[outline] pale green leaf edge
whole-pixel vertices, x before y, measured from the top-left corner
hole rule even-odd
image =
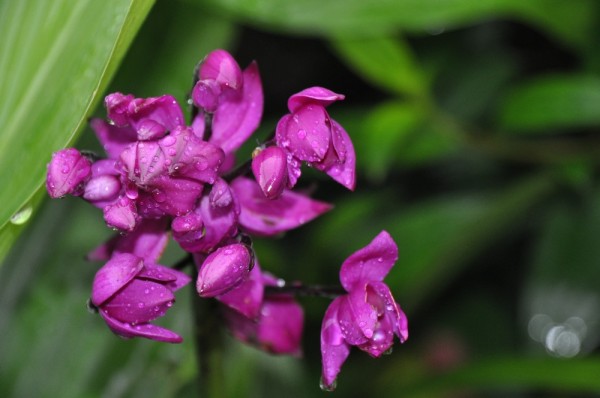
[[[89,114],[90,114],[98,103],[101,95],[108,85],[133,39],[154,4],[155,0],[132,0],[129,7],[121,29],[118,35],[114,45],[108,56],[104,70],[101,74],[97,84],[93,91],[93,95],[87,106],[81,116],[73,132],[68,140],[67,144],[74,142],[82,130]],[[0,220],[0,265],[2,264],[12,245],[24,228],[26,224],[22,225],[16,225],[11,223],[9,217],[5,220]],[[40,194],[44,181],[42,176],[36,187],[26,199],[21,203],[19,207],[9,213],[13,214],[26,206],[31,206],[34,212],[45,196]]]

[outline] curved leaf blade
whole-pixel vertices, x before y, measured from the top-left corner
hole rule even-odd
[[[38,0],[22,2],[3,2],[0,7],[0,89],[3,105],[0,109],[0,123],[3,127],[0,136],[0,201],[0,235],[13,241],[18,232],[9,223],[10,218],[30,201],[43,182],[46,164],[49,160],[52,152],[64,147],[75,138],[118,65],[133,37],[153,4],[153,0],[113,0],[104,2],[88,0],[58,0],[50,2]],[[10,245],[9,241],[3,241],[0,253],[1,260]],[[7,234],[6,228],[13,230]]]

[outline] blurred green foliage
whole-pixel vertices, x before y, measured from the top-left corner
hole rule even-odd
[[[174,346],[141,340],[121,341],[111,334],[101,320],[84,309],[97,264],[83,262],[83,255],[109,236],[98,210],[72,199],[42,203],[45,166],[53,152],[81,136],[80,149],[97,146],[85,124],[108,89],[148,96],[170,93],[185,102],[195,64],[212,48],[227,48],[244,64],[257,58],[265,87],[265,120],[258,137],[269,133],[285,110],[286,97],[310,85],[322,85],[347,95],[345,101],[329,108],[353,138],[357,154],[358,188],[352,195],[309,169],[305,172],[319,182],[316,197],[335,203],[335,209],[314,222],[277,239],[254,242],[263,267],[287,279],[316,283],[336,283],[341,262],[383,228],[392,233],[400,248],[400,260],[387,279],[394,294],[409,316],[412,337],[391,355],[375,360],[355,349],[340,374],[337,395],[346,396],[564,396],[600,394],[598,344],[600,340],[600,134],[600,4],[591,0],[441,0],[156,0],[90,0],[32,1],[0,0],[0,203],[0,309],[0,397],[98,397],[197,396],[189,288],[179,293],[177,306],[163,321],[183,334],[185,343]],[[319,326],[328,301],[305,297],[306,319],[303,359],[273,357],[226,338],[224,395],[238,397],[320,397]],[[171,246],[162,263],[173,264],[183,253]],[[240,152],[240,157],[249,156],[251,145]]]

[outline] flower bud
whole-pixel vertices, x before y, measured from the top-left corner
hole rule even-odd
[[[252,171],[261,189],[266,197],[270,199],[274,199],[280,196],[286,186],[288,173],[286,160],[287,156],[284,150],[278,147],[269,147],[260,151],[252,160]]]
[[[68,194],[72,194],[77,195],[81,194],[81,185],[91,176],[91,162],[77,150],[73,148],[67,148],[54,153],[48,167],[46,184],[49,195],[53,198],[58,198]]]
[[[245,245],[236,243],[218,249],[206,258],[200,268],[196,287],[198,292],[201,297],[214,297],[225,293],[242,283],[247,276],[251,268],[252,260],[251,254]]]

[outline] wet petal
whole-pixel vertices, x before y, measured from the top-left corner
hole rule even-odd
[[[338,312],[338,321],[345,339],[348,344],[353,345],[357,345],[362,344],[372,337],[375,324],[377,320],[377,312],[366,300],[366,291],[357,289],[347,295],[343,296],[340,302]]]
[[[232,96],[232,98],[222,100],[214,114],[210,142],[219,147],[226,153],[231,153],[240,147],[258,127],[262,116],[263,108],[263,94],[261,81],[257,65],[253,62],[243,71],[243,85],[242,92],[240,97]]]
[[[398,258],[398,247],[390,235],[386,231],[382,231],[365,247],[357,251],[347,258],[342,265],[340,272],[340,280],[344,288],[348,291],[352,291],[356,283],[368,281],[378,282],[383,280],[393,266]]]
[[[232,181],[231,186],[240,204],[239,224],[246,230],[257,235],[270,236],[298,227],[324,213],[333,207],[329,204],[314,200],[306,196],[287,190],[277,199],[267,199],[258,185],[254,180],[242,177]]]
[[[116,199],[121,189],[121,185],[120,181],[116,176],[110,175],[102,175],[100,176],[91,178],[85,186],[83,197],[86,200],[93,202],[110,202]]]
[[[112,318],[122,322],[131,324],[146,323],[164,315],[168,309],[173,305],[175,298],[171,290],[159,283],[135,278],[121,290],[114,295],[108,300],[102,304],[102,309]]]
[[[230,188],[226,181],[221,178],[218,178],[213,185],[211,190],[209,194],[209,200],[212,207],[218,207],[223,208],[231,205],[233,201],[232,193]]]
[[[104,208],[104,219],[108,226],[125,231],[132,231],[135,227],[138,220],[138,216],[135,203],[126,197],[122,197],[113,204],[109,205]]]
[[[58,198],[70,194],[80,194],[82,191],[81,186],[91,175],[91,162],[77,150],[73,148],[67,148],[54,153],[48,167],[46,183],[47,191],[52,198]]]
[[[354,148],[351,139],[340,124],[331,119],[332,125],[332,143],[326,156],[322,162],[313,164],[313,166],[319,170],[323,171],[339,183],[352,191],[355,189],[355,163],[356,161]]]
[[[244,244],[232,244],[227,246],[221,247],[209,255],[200,267],[196,288],[201,297],[213,297],[224,294],[242,283],[248,275],[250,270],[252,257]]]
[[[264,286],[261,280],[261,270],[256,262],[247,279],[239,286],[233,289],[228,292],[217,297],[218,300],[230,308],[249,318],[255,319],[258,317],[260,308],[263,300]]]
[[[160,140],[159,143],[166,157],[165,165],[167,165],[169,174],[176,177],[182,177],[208,183],[213,184],[218,176],[219,168],[224,159],[224,152],[219,148],[198,138],[190,128],[177,128],[170,135]]]
[[[124,338],[142,337],[157,341],[172,343],[180,343],[184,340],[179,335],[167,329],[151,324],[138,324],[134,326],[119,321],[111,317],[100,309],[100,314],[106,322],[109,328],[116,334]]]
[[[167,218],[161,219],[143,219],[134,230],[125,235],[118,234],[114,236],[106,242],[96,248],[87,255],[87,259],[92,261],[107,260],[114,254],[121,253],[130,253],[143,258],[146,264],[155,263],[161,255],[165,248],[168,242],[167,223]]]
[[[199,80],[212,80],[221,85],[229,87],[233,89],[237,89],[242,85],[243,79],[241,69],[233,57],[226,51],[221,49],[217,49],[208,54],[201,64],[198,73]]]
[[[270,199],[274,199],[280,196],[287,184],[288,167],[287,164],[287,155],[285,151],[278,147],[269,147],[259,151],[252,159],[252,169],[254,176],[265,196]]]
[[[308,162],[318,162],[323,160],[327,153],[331,142],[331,123],[328,114],[322,106],[318,105],[307,105],[298,109],[295,113],[286,115],[279,121],[276,127],[276,137],[277,145],[287,150],[295,157],[300,160]]]
[[[122,151],[137,140],[137,134],[130,126],[121,127],[110,124],[104,120],[97,118],[90,120],[90,125],[94,131],[99,141],[108,155],[112,159],[118,159]]]
[[[156,264],[146,264],[141,272],[137,276],[138,279],[147,279],[162,283],[166,287],[172,291],[176,291],[189,283],[191,279],[188,275],[175,269]]]
[[[104,102],[107,110],[107,115],[110,120],[117,126],[124,126],[129,124],[128,113],[128,107],[130,103],[134,100],[134,96],[130,94],[126,95],[119,92],[118,92],[107,95]]]
[[[263,303],[258,324],[258,329],[257,338],[260,348],[271,353],[280,354],[301,355],[301,343],[303,328],[304,316],[302,307],[294,300],[290,297],[267,297]]]
[[[213,80],[199,80],[194,87],[192,93],[193,104],[209,113],[213,113],[217,108],[219,101],[219,96],[221,93],[221,86]]]
[[[140,192],[139,198],[137,201],[139,212],[143,217],[156,218],[168,215],[177,217],[187,214],[195,208],[199,197],[201,196],[203,188],[203,184],[196,181],[184,178],[174,178],[162,175],[153,180],[152,185],[147,187],[145,191]]]
[[[102,305],[107,300],[132,280],[143,268],[143,260],[140,258],[131,254],[123,254],[115,254],[112,259],[105,264],[95,275],[93,283],[91,299],[93,304],[98,307]]]
[[[185,119],[181,108],[173,96],[168,95],[164,95],[159,97],[143,98],[137,98],[128,103],[127,114],[128,122],[136,132],[139,140],[150,140],[160,138],[168,131],[170,131],[179,126],[185,125]]]
[[[336,101],[345,99],[344,95],[335,93],[328,89],[322,87],[313,87],[301,91],[291,96],[288,101],[288,107],[291,113],[295,112],[304,105],[311,104],[321,105],[321,106],[325,107]]]
[[[322,363],[323,367],[322,372],[322,382],[326,388],[332,389],[343,364],[347,358],[350,352],[350,347],[345,341],[339,324],[337,320],[338,316],[337,312],[342,298],[339,297],[331,303],[326,312],[323,321],[321,329],[321,347]]]
[[[396,333],[402,343],[408,339],[408,322],[406,317],[400,306],[396,303],[388,286],[382,282],[374,282],[369,284],[370,289],[377,295],[382,304],[385,317],[388,319],[389,325],[389,330],[390,334]]]

